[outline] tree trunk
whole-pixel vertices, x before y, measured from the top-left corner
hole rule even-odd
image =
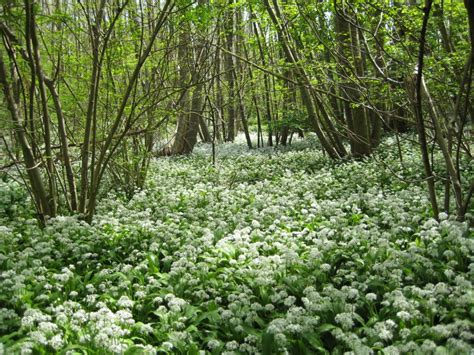
[[[75,177],[71,162],[68,145],[68,140],[67,136],[65,120],[59,97],[53,82],[52,80],[46,79],[45,82],[51,94],[55,108],[58,124],[58,134],[60,141],[61,156],[61,160],[64,162],[64,166],[66,171],[66,177],[69,190],[70,200],[70,209],[73,211],[77,211],[78,206],[77,201],[77,195]]]
[[[212,138],[207,124],[202,114],[199,117],[199,127],[202,135],[202,139],[204,143],[210,143],[212,142]]]
[[[104,143],[101,147],[100,154],[95,165],[95,173],[92,180],[90,190],[91,191],[87,206],[86,222],[91,222],[95,211],[100,184],[110,160],[118,147],[126,135],[129,132],[131,116],[127,116],[124,121],[124,112],[136,83],[139,77],[142,67],[150,55],[152,49],[156,39],[166,20],[172,11],[175,5],[174,0],[166,0],[146,46],[141,54],[127,83],[125,91],[121,98],[119,106],[113,122]],[[122,124],[124,128],[119,137],[116,137],[117,131]]]
[[[235,103],[236,105],[235,96],[235,90],[234,71],[235,69],[233,56],[229,54],[234,52],[234,10],[232,6],[234,4],[234,0],[228,0],[230,6],[227,10],[224,28],[226,44],[225,42],[227,51],[231,52],[224,55],[224,67],[228,89],[227,112],[227,132],[226,141],[232,142],[235,138],[235,121],[236,117]]]
[[[183,90],[185,90],[180,103],[180,113],[178,119],[176,133],[171,151],[173,155],[185,154],[187,150],[186,145],[187,134],[190,121],[190,113],[191,109],[190,104],[189,90],[186,88],[190,80],[190,73],[189,69],[190,61],[190,43],[191,39],[190,37],[189,28],[184,28],[179,35],[178,61],[179,65],[179,76],[177,86]]]
[[[270,95],[270,87],[268,75],[267,73],[263,73],[264,79],[264,96],[265,102],[266,116],[268,131],[268,145],[273,147],[273,142],[272,117],[272,113]],[[251,11],[251,18],[254,19],[253,24],[254,35],[255,35],[259,51],[259,52],[261,62],[265,67],[266,63],[265,55],[262,42],[263,38],[260,31],[256,18],[255,14]],[[262,140],[262,147],[263,145],[263,138]],[[261,127],[260,130],[261,133]]]
[[[81,169],[81,181],[80,188],[79,211],[81,213],[86,213],[87,200],[91,197],[88,196],[89,180],[89,163],[90,155],[92,130],[97,99],[101,68],[99,55],[100,35],[99,31],[102,22],[106,0],[101,0],[94,24],[89,28],[92,41],[92,71],[90,81],[88,102],[84,135],[81,151],[82,160]]]
[[[48,191],[50,203],[50,216],[55,217],[57,210],[57,198],[56,175],[53,159],[51,137],[51,133],[49,113],[47,102],[47,98],[44,79],[45,79],[41,64],[38,39],[36,32],[36,25],[33,6],[33,2],[26,0],[25,3],[28,29],[27,34],[27,40],[31,41],[33,49],[34,64],[38,82],[38,87],[40,94],[42,114],[43,131],[45,151],[46,167],[48,178]]]
[[[202,93],[203,89],[203,85],[201,82],[195,89],[193,93],[191,107],[191,111],[188,117],[189,123],[188,121],[185,137],[184,148],[181,154],[188,154],[192,152],[197,141],[197,136],[199,128],[199,123],[202,118],[203,102],[203,97]]]
[[[311,82],[304,68],[301,67],[297,51],[291,46],[290,37],[285,26],[286,22],[282,20],[280,11],[277,0],[274,0],[275,10],[270,4],[268,0],[263,0],[268,13],[272,21],[277,28],[279,39],[288,60],[295,67],[295,74],[300,84],[299,87],[303,103],[306,108],[309,120],[325,151],[328,152],[329,156],[334,159],[340,157],[340,156],[336,149],[330,143],[321,127],[310,89],[311,87]]]
[[[427,0],[424,10],[423,22],[420,37],[420,41],[418,59],[417,73],[407,79],[407,88],[409,96],[414,104],[417,125],[418,135],[425,173],[426,180],[431,204],[433,212],[434,218],[438,220],[439,210],[437,200],[435,185],[435,179],[433,173],[429,156],[425,127],[422,109],[422,85],[425,43],[426,39],[426,35],[429,16],[433,0]]]
[[[350,107],[348,102],[344,102],[351,146],[352,156],[359,157],[371,154],[370,131],[367,116],[365,110],[360,104],[360,89],[355,82],[356,78],[351,78],[352,70],[352,65],[349,61],[350,56],[352,58],[355,74],[359,77],[364,76],[364,71],[361,54],[359,37],[357,28],[351,26],[343,13],[344,9],[335,5],[335,26],[338,38],[339,46],[339,57],[340,67],[339,74],[343,82],[342,91],[343,95],[350,103],[353,107]]]
[[[0,83],[2,86],[4,96],[7,102],[7,107],[10,112],[11,117],[15,134],[22,151],[27,173],[31,187],[31,191],[36,205],[39,218],[42,223],[44,223],[47,216],[52,216],[52,211],[47,193],[43,183],[39,168],[39,164],[36,163],[32,150],[28,142],[18,109],[13,96],[12,91],[7,78],[7,71],[3,59],[2,53],[0,51]]]

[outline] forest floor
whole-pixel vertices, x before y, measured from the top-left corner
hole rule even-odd
[[[380,351],[386,354],[411,353],[468,353],[474,350],[474,230],[442,213],[439,223],[431,218],[417,151],[407,140],[402,144],[403,164],[395,151],[393,138],[386,139],[374,158],[361,161],[330,162],[312,140],[308,138],[284,150],[266,149],[249,151],[240,143],[219,145],[216,167],[211,163],[209,146],[199,146],[191,157],[161,158],[154,161],[146,189],[136,192],[130,200],[121,192],[113,190],[101,201],[93,225],[88,225],[74,217],[57,217],[42,230],[32,218],[26,193],[13,181],[0,181],[0,353],[99,353],[169,353],[258,354],[308,354],[352,351],[358,355]],[[466,165],[465,174],[474,176],[474,165],[473,161]]]

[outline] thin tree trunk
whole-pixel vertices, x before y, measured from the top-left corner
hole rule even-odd
[[[179,67],[179,75],[177,83],[178,87],[185,91],[180,104],[180,113],[178,119],[176,133],[171,151],[173,155],[183,154],[187,151],[186,146],[187,133],[190,119],[189,119],[191,108],[190,96],[189,91],[186,87],[188,85],[190,78],[190,72],[189,68],[191,57],[189,52],[191,51],[190,44],[191,39],[190,37],[189,28],[184,28],[179,35],[178,59]]]
[[[4,96],[7,102],[7,107],[10,112],[11,117],[15,134],[22,151],[27,173],[31,186],[33,196],[37,206],[39,218],[42,223],[44,223],[47,216],[52,216],[52,213],[48,196],[41,177],[39,166],[36,162],[31,148],[28,142],[22,122],[7,78],[7,71],[3,59],[2,53],[0,51],[0,83],[2,86]]]
[[[268,145],[273,147],[273,142],[272,135],[273,137],[272,122],[272,113],[270,95],[270,88],[269,81],[267,73],[263,73],[264,77],[264,96],[265,100],[266,116],[268,128]],[[259,51],[261,61],[264,66],[266,66],[266,62],[265,55],[262,43],[262,36],[258,25],[256,21],[253,22],[254,35],[255,35]],[[251,12],[251,17],[256,20],[256,15]],[[263,145],[263,139],[262,141],[262,147]]]
[[[281,18],[281,13],[278,6],[277,0],[274,0],[275,10],[273,9],[268,0],[263,1],[272,21],[277,28],[279,35],[280,43],[281,43],[289,62],[295,66],[295,73],[300,83],[300,88],[302,100],[307,110],[309,119],[318,138],[322,145],[324,150],[328,152],[329,156],[334,159],[340,157],[336,149],[332,146],[321,128],[312,97],[310,89],[311,83],[304,69],[299,65],[300,61],[296,52],[289,43],[290,39],[283,22]]]
[[[434,177],[430,161],[426,136],[425,127],[422,109],[422,85],[425,43],[426,39],[426,35],[429,16],[433,0],[426,0],[424,11],[423,21],[420,38],[417,73],[408,79],[408,89],[414,102],[418,134],[425,173],[426,180],[431,204],[433,212],[434,218],[438,219],[439,212],[436,194]]]
[[[27,21],[29,29],[28,33],[29,39],[32,43],[35,69],[38,81],[38,85],[41,101],[44,141],[46,160],[46,165],[48,177],[49,196],[51,217],[55,217],[57,212],[57,198],[56,183],[55,179],[56,173],[53,160],[53,156],[51,146],[51,133],[49,113],[44,79],[44,75],[41,64],[38,40],[36,33],[36,26],[33,6],[34,6],[33,2],[26,0],[25,2]]]
[[[438,29],[441,35],[441,41],[444,48],[446,52],[450,53],[454,52],[454,47],[452,42],[451,37],[445,23],[444,18],[444,10],[442,6],[443,5],[437,4],[435,2],[434,7],[433,16],[438,27]]]
[[[70,198],[70,207],[72,211],[77,211],[77,198],[76,185],[75,178],[71,162],[69,150],[68,145],[68,141],[64,116],[61,105],[60,101],[59,96],[54,85],[53,81],[46,79],[45,82],[51,94],[55,108],[58,122],[58,133],[61,145],[61,151],[62,161],[64,162],[64,166],[66,170],[66,174],[67,182],[69,190]]]
[[[202,93],[204,84],[200,83],[195,89],[193,93],[191,107],[191,111],[189,115],[189,120],[185,137],[185,148],[183,152],[184,154],[188,154],[192,152],[197,141],[197,135],[199,127],[199,119],[202,118],[203,102],[203,97]]]
[[[225,126],[223,118],[223,94],[221,74],[222,64],[222,60],[221,41],[220,36],[218,36],[215,56],[215,69],[217,73],[216,84],[216,114],[214,127],[215,131],[213,142],[215,142],[215,138],[219,142],[225,140],[226,134]],[[216,24],[218,33],[220,33],[222,25],[220,19],[218,19]]]
[[[226,141],[234,142],[235,136],[235,122],[236,116],[235,103],[235,87],[234,72],[235,68],[233,56],[227,52],[224,56],[224,68],[226,75],[228,90],[227,115],[227,132]],[[232,6],[234,4],[234,0],[228,0],[231,7],[227,10],[226,18],[224,27],[226,44],[227,51],[234,53],[234,10]]]
[[[129,118],[123,123],[123,114],[130,98],[133,89],[138,78],[143,65],[148,58],[150,54],[157,36],[175,5],[175,0],[167,0],[165,3],[146,47],[143,51],[133,71],[129,80],[124,94],[122,97],[115,119],[103,145],[98,159],[96,163],[96,169],[91,186],[91,192],[87,207],[86,221],[90,223],[95,212],[98,190],[104,173],[112,156],[130,128]],[[121,124],[124,124],[124,130],[113,146],[112,145],[116,134]]]
[[[462,195],[461,184],[459,180],[459,176],[452,158],[448,144],[445,138],[447,131],[443,124],[438,114],[423,77],[421,79],[421,94],[425,97],[429,109],[429,113],[435,130],[436,139],[442,152],[449,175],[455,198],[458,216],[461,211],[463,202],[462,201]]]
[[[92,47],[92,71],[90,80],[89,93],[85,126],[84,137],[81,152],[82,159],[81,170],[80,196],[79,201],[79,213],[86,213],[87,200],[91,198],[88,194],[89,178],[89,163],[91,144],[92,128],[94,119],[93,117],[97,100],[100,75],[101,70],[99,56],[100,34],[99,30],[102,22],[106,0],[101,0],[97,14],[95,19],[96,23],[90,28],[91,34],[90,32]]]
[[[340,50],[339,59],[341,68],[340,75],[345,82],[343,89],[344,96],[354,105],[350,109],[346,103],[345,110],[352,110],[348,116],[349,137],[351,141],[351,147],[352,153],[355,157],[359,157],[369,155],[371,151],[370,133],[368,121],[365,109],[360,104],[360,89],[349,76],[352,72],[351,68],[351,64],[348,59],[351,55],[355,74],[359,77],[364,77],[364,70],[360,47],[360,42],[357,28],[350,24],[343,14],[343,8],[338,8],[335,4],[336,20],[336,30],[338,35]]]
[[[210,134],[208,126],[202,114],[199,117],[199,125],[202,136],[202,139],[204,143],[210,143],[212,142],[212,138]]]

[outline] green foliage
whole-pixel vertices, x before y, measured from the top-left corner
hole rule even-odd
[[[196,354],[202,351],[217,355],[225,352],[273,354],[286,352],[303,354],[356,352],[469,352],[472,332],[472,273],[473,231],[443,213],[439,222],[427,217],[429,209],[423,188],[414,183],[408,184],[393,176],[387,165],[397,170],[405,180],[418,179],[419,159],[408,139],[403,143],[404,165],[388,148],[394,141],[387,139],[374,160],[350,161],[335,164],[310,147],[311,141],[297,142],[292,149],[247,152],[235,143],[218,146],[218,166],[209,165],[209,147],[200,145],[191,157],[165,158],[154,161],[146,188],[137,192],[129,199],[112,191],[99,205],[96,218],[90,226],[73,217],[57,217],[41,230],[25,208],[4,214],[0,231],[1,305],[0,340],[7,354],[31,349],[38,353],[73,351],[77,353],[161,353]],[[1,205],[23,204],[25,193],[14,183],[6,181],[3,186],[10,190]],[[473,170],[468,169],[465,176],[472,176]]]

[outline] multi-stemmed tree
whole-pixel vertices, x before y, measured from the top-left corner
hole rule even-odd
[[[311,2],[299,0],[224,0],[70,1],[42,1],[26,0],[22,3],[6,1],[2,6],[0,28],[2,43],[0,55],[0,78],[6,110],[2,110],[5,150],[18,165],[32,196],[40,219],[67,211],[82,214],[91,222],[103,182],[108,181],[132,194],[136,187],[142,187],[157,142],[169,141],[161,153],[190,154],[198,140],[207,142],[232,141],[240,131],[244,132],[249,148],[254,147],[250,133],[254,126],[258,138],[256,146],[287,144],[294,128],[301,127],[315,132],[324,151],[333,159],[351,156],[357,158],[369,156],[378,145],[382,134],[396,134],[409,130],[417,131],[434,214],[453,205],[460,219],[466,214],[473,194],[474,183],[463,181],[461,162],[472,157],[472,80],[474,11],[472,1],[456,2],[358,2],[339,0]],[[430,150],[441,150],[444,166],[435,166]],[[439,208],[437,185],[442,180],[445,187],[444,205]]]

